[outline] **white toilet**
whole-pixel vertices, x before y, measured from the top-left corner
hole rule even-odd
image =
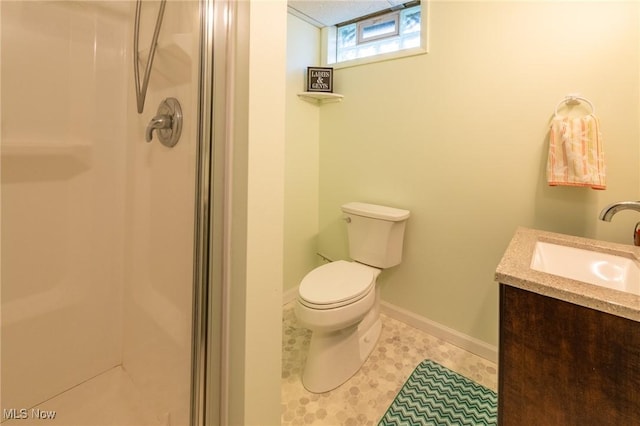
[[[379,297],[375,282],[382,269],[401,263],[405,225],[410,213],[406,210],[352,201],[342,206],[347,224],[350,257],[355,261],[335,261],[316,268],[305,276],[300,284],[295,309],[296,316],[301,324],[312,331],[310,346],[302,378],[303,386],[311,392],[318,393],[326,392],[339,386],[359,370],[377,343],[382,327],[379,315]]]

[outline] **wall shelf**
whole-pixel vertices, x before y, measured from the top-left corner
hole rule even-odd
[[[10,140],[3,143],[1,155],[3,159],[24,158],[47,158],[51,160],[57,159],[70,158],[83,162],[89,163],[91,158],[92,150],[92,146],[87,142],[42,141],[40,142],[34,142],[22,140]]]
[[[157,46],[158,52],[163,52],[163,55],[171,57],[184,63],[191,64],[191,56],[190,56],[192,41],[192,33],[175,33],[177,34],[172,34],[166,38],[158,42]],[[141,66],[145,67],[151,50],[147,49],[140,50],[138,59]]]
[[[173,34],[159,41],[157,47],[155,54],[152,76],[155,85],[159,88],[173,88],[178,85],[190,82],[192,77],[191,74],[192,61],[191,57],[192,45],[192,33],[180,33]],[[140,50],[138,59],[141,69],[145,70],[149,57],[150,49]]]
[[[302,92],[297,95],[302,99],[313,103],[320,104],[334,102],[341,102],[344,96],[340,94],[335,93],[321,92]]]
[[[0,155],[2,159],[2,179],[8,183],[19,182],[33,182],[51,180],[69,179],[92,168],[93,146],[87,141],[43,140],[30,140],[24,139],[18,140],[11,138],[7,142],[5,138],[2,143],[2,151]]]

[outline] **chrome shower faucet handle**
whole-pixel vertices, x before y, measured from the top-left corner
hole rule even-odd
[[[150,143],[153,136],[153,131],[156,130],[156,134],[160,142],[167,147],[172,147],[176,145],[180,137],[182,125],[182,113],[180,103],[174,98],[166,98],[160,104],[157,111],[157,115],[152,118],[145,131],[145,140]]]

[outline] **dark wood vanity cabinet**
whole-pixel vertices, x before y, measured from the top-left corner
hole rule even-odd
[[[640,425],[640,323],[500,283],[500,320],[498,424],[504,426],[592,426],[625,426]]]

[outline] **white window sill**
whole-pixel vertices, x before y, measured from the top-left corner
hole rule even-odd
[[[352,67],[367,64],[397,59],[405,57],[420,55],[428,53],[427,49],[420,47],[415,48],[375,55],[370,57],[360,58],[348,61],[334,63],[325,65],[337,69]]]

